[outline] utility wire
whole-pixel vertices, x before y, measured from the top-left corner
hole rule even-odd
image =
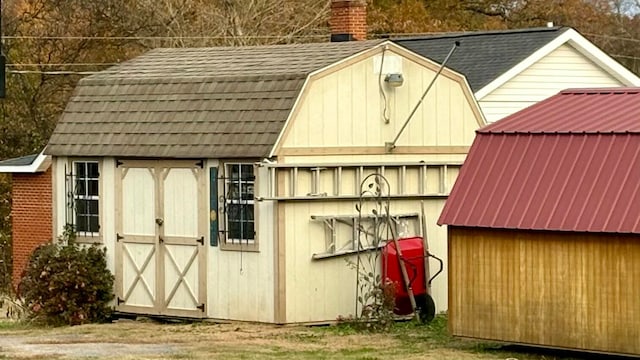
[[[280,35],[282,36],[274,35],[238,36],[39,36],[22,35],[18,36],[3,36],[3,40],[210,40],[222,40],[245,39],[279,39],[283,38],[292,39],[317,38],[328,38],[330,34],[318,34],[316,35],[298,35],[294,36]]]

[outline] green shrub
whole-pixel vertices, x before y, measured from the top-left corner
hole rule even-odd
[[[105,250],[94,245],[86,246],[76,244],[73,233],[67,231],[58,243],[44,244],[37,248],[32,254],[19,286],[19,294],[23,299],[31,318],[52,325],[74,325],[92,322],[101,322],[106,320],[110,317],[112,310],[108,303],[113,299],[113,286],[114,278],[107,268]]]

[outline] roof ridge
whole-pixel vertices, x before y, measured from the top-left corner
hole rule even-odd
[[[390,39],[383,38],[385,39],[375,39],[356,41],[333,42],[329,41],[301,43],[275,44],[253,45],[231,46],[217,46],[195,47],[161,47],[155,48],[145,53],[146,54],[153,52],[180,51],[190,51],[217,50],[227,49],[232,50],[270,49],[275,48],[284,48],[289,47],[294,48],[298,47],[329,46],[329,45],[336,46],[342,46],[346,47],[350,45],[355,46],[368,44],[375,45],[386,41],[390,41]]]
[[[412,33],[412,36],[404,37],[394,37],[393,40],[400,40],[405,41],[418,40],[435,39],[450,38],[471,37],[491,35],[506,34],[533,33],[542,32],[561,31],[563,32],[571,28],[569,27],[556,26],[552,27],[539,27],[515,29],[492,30],[474,31],[451,32],[433,33],[428,33],[417,35]]]

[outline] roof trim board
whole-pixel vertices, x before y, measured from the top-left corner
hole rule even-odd
[[[43,172],[47,171],[51,164],[51,157],[41,152],[33,160],[30,164],[20,165],[3,165],[2,163],[12,160],[20,159],[21,158],[11,159],[5,160],[0,162],[0,173],[36,173]]]
[[[477,99],[480,100],[485,97],[498,88],[561,46],[567,43],[571,45],[582,54],[603,68],[614,77],[628,86],[640,86],[640,79],[630,71],[616,61],[588,40],[574,29],[569,28],[553,40],[538,50],[503,74],[475,93]]]
[[[301,100],[308,94],[309,82],[328,75],[332,73],[340,70],[356,62],[385,51],[391,51],[427,68],[435,72],[439,70],[440,64],[430,59],[420,55],[389,40],[376,45],[371,48],[352,55],[318,70],[311,72],[305,81],[281,132],[269,154],[269,158],[276,156],[280,153],[282,145],[289,133],[290,125],[291,121],[299,111]],[[462,84],[464,96],[470,104],[480,127],[486,126],[487,122],[479,104],[471,89],[470,85],[464,75],[445,66],[440,75]]]

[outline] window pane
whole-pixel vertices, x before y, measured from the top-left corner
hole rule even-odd
[[[89,231],[88,223],[88,219],[87,216],[83,215],[77,215],[76,218],[76,231],[81,232],[85,232]]]
[[[241,168],[241,178],[244,180],[248,181],[252,181],[254,180],[253,171],[253,165],[242,165]]]
[[[241,220],[249,221],[253,221],[254,219],[254,205],[252,204],[245,204],[243,205],[242,218]]]
[[[99,223],[99,218],[96,216],[90,216],[89,219],[89,230],[87,231],[97,233],[99,232],[99,226],[98,221]]]
[[[86,163],[87,169],[87,177],[90,178],[98,178],[99,176],[98,167],[98,163],[96,162],[88,162],[90,163]]]
[[[236,180],[236,182],[239,178],[239,171],[240,169],[238,165],[232,165],[231,164],[230,169],[231,177],[230,175],[231,180]]]
[[[242,186],[242,191],[241,198],[244,200],[252,200],[254,197],[254,186],[251,182],[251,184],[247,183],[243,183]]]
[[[75,203],[76,209],[75,209],[77,214],[79,215],[83,215],[87,214],[87,201],[78,199]]]
[[[247,222],[243,223],[243,239],[248,239],[246,240],[252,239],[250,240],[254,239],[254,223],[252,222]]]
[[[230,200],[235,200],[239,198],[238,187],[238,185],[236,184],[229,184],[227,194],[227,199]]]
[[[75,162],[75,172],[77,177],[81,178],[86,177],[86,163],[82,162]]]
[[[241,239],[241,233],[240,228],[241,230],[240,222],[234,221],[229,221],[228,224],[229,227],[228,232],[228,238],[231,239]]]
[[[98,181],[97,179],[95,180],[88,180],[88,195],[93,196],[98,196]]]
[[[96,215],[98,215],[98,200],[88,200],[87,203],[88,205],[87,214]]]
[[[85,183],[84,179],[76,179],[75,188],[75,192],[76,196],[86,196],[86,192]]]

